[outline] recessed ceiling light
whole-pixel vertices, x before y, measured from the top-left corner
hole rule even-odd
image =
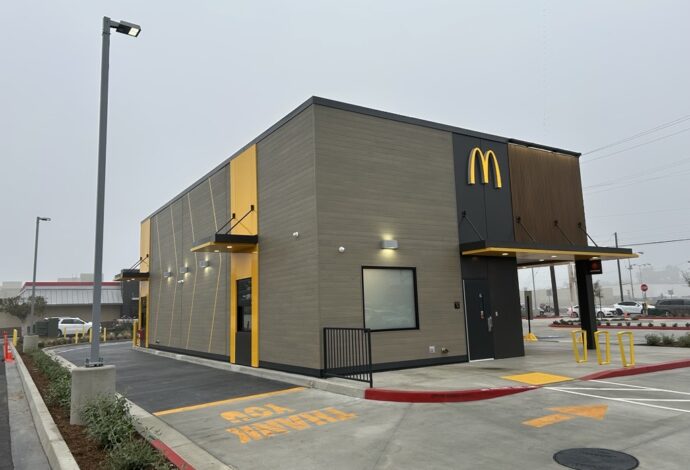
[[[539,259],[539,262],[543,262],[546,260],[544,259]]]
[[[227,247],[228,249],[232,249],[233,248],[232,245],[228,245]]]
[[[213,251],[216,253],[219,253],[221,251],[217,249]]]
[[[503,254],[502,252],[502,256],[507,256],[510,254],[506,252],[504,252]]]
[[[551,255],[551,258],[557,258],[557,255]]]

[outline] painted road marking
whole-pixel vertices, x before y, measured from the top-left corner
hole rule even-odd
[[[539,428],[551,425],[578,417],[588,418],[598,420],[603,420],[608,409],[608,405],[592,405],[588,406],[581,406],[559,407],[548,408],[547,410],[559,412],[523,422],[522,424],[533,427]]]
[[[669,407],[647,403],[649,400],[641,401],[643,399],[610,397],[588,393],[578,392],[576,388],[551,387],[547,387],[544,389],[565,393],[613,401],[633,404],[655,408],[686,413],[690,413],[690,410]],[[678,392],[660,389],[654,389],[636,386],[632,386],[637,391],[644,391],[640,388],[644,388],[645,390],[660,391],[670,393],[676,393],[685,395],[688,393],[682,392]],[[626,385],[624,384],[616,384],[619,385]]]
[[[244,444],[286,434],[291,432],[308,430],[315,426],[321,426],[353,419],[357,417],[355,413],[350,413],[331,407],[302,412],[245,425],[226,429],[227,432],[237,437],[240,443]],[[250,421],[252,416],[264,417],[295,412],[296,410],[272,404],[267,404],[262,407],[248,407],[241,412],[233,411],[225,412],[220,415],[224,418],[234,423]]]
[[[232,398],[223,400],[188,406],[155,412],[153,415],[158,416],[163,416],[176,413],[192,411],[217,406],[233,403],[282,395],[301,391],[305,389],[304,387],[294,387],[287,389],[239,397]]]
[[[538,372],[533,372],[531,373],[521,374],[501,377],[504,379],[515,381],[532,385],[542,385],[567,381],[574,380],[570,377]]]

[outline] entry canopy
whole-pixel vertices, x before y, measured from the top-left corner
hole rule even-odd
[[[604,260],[627,259],[639,257],[631,249],[623,248],[574,245],[546,245],[510,242],[475,241],[459,245],[462,256],[480,256],[509,257],[516,258],[518,265],[546,265],[558,263],[597,259]]]
[[[138,269],[122,269],[120,273],[116,274],[114,277],[114,281],[145,281],[149,279],[149,272],[142,272]]]
[[[193,252],[220,252],[247,253],[256,251],[256,246],[258,242],[258,235],[242,235],[217,233],[212,236],[195,241],[191,250]]]

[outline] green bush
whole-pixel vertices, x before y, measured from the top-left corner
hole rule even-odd
[[[675,328],[678,327],[678,323],[674,323],[672,326]]]
[[[606,326],[611,326],[611,325],[610,321],[607,321],[606,324]]]
[[[131,439],[135,431],[134,423],[129,411],[129,405],[124,397],[111,395],[102,395],[85,404],[81,410],[81,417],[87,428],[87,434],[95,440],[105,449],[112,449],[124,442]]]
[[[57,405],[69,410],[71,399],[71,375],[70,371],[61,365],[57,361],[40,350],[30,353],[30,356],[38,369],[49,381],[46,392],[46,399],[47,403]]]
[[[661,344],[661,338],[659,335],[655,334],[647,334],[646,336],[645,334],[646,343],[647,345],[652,346],[657,346]]]
[[[690,333],[684,334],[686,335],[681,336],[677,339],[676,344],[679,347],[683,347],[690,348]]]
[[[660,326],[665,328],[667,326],[666,323],[661,323]]]
[[[622,322],[618,322],[617,325],[618,326],[620,327],[623,326]]]
[[[626,326],[629,326],[627,327],[631,326],[631,322],[629,321],[627,321],[626,324]]]
[[[688,328],[690,328],[690,322],[688,322],[684,325]]]
[[[147,470],[151,469],[160,470],[173,468],[166,461],[162,454],[157,451],[144,440],[131,437],[122,442],[109,453],[106,461],[104,467],[109,470]]]
[[[674,335],[667,335],[663,334],[661,338],[662,344],[664,346],[673,346],[675,343],[675,339]]]

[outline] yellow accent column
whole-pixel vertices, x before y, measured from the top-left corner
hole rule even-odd
[[[239,155],[230,161],[230,208],[234,218],[231,222],[232,229],[230,233],[234,235],[258,235],[258,229],[257,157],[256,146],[252,145]],[[251,366],[258,367],[259,361],[259,305],[258,296],[259,288],[258,265],[258,245],[256,251],[251,253],[230,253],[230,287],[229,291],[230,299],[230,361],[236,363],[237,306],[236,280],[251,277],[252,281],[252,329]]]

